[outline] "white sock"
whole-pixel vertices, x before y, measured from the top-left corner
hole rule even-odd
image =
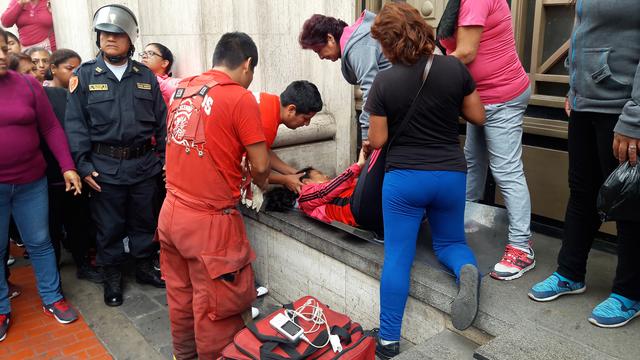
[[[390,345],[396,343],[400,342],[398,341],[389,341],[381,339],[380,338],[380,343],[384,346]]]

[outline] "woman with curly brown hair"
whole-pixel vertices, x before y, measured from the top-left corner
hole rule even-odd
[[[418,231],[425,214],[431,228],[434,251],[440,262],[454,273],[460,288],[451,308],[453,326],[461,330],[471,326],[477,312],[480,279],[474,254],[466,242],[464,230],[466,163],[458,141],[458,119],[461,115],[469,122],[482,126],[484,120],[484,110],[472,78],[465,66],[456,57],[434,56],[434,31],[422,18],[416,9],[405,3],[388,3],[376,18],[371,31],[372,37],[380,41],[384,54],[393,65],[375,77],[365,108],[370,114],[369,142],[373,148],[388,146],[385,178],[382,191],[385,244],[385,252],[380,291],[380,329],[378,335],[377,354],[385,360],[398,354],[402,320],[409,289],[410,272],[415,254]]]

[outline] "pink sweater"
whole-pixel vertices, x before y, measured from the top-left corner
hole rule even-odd
[[[474,61],[467,65],[470,72],[477,85],[477,89],[484,105],[504,103],[517,97],[529,87],[529,78],[520,61],[516,49],[510,9],[505,0],[461,0],[457,26],[479,26],[483,27],[478,50]],[[455,37],[440,40],[442,44],[446,49],[448,54],[456,50],[457,42]]]
[[[35,6],[30,3],[22,6],[15,0],[11,0],[9,5],[0,18],[3,27],[10,27],[14,25],[18,26],[19,37],[20,43],[24,46],[30,46],[42,42],[49,37],[52,52],[56,50],[56,45],[52,15],[48,8],[46,0],[40,0]]]
[[[178,78],[169,77],[168,75],[156,75],[157,80],[164,100],[168,108],[172,96],[176,89],[178,85],[182,79]]]
[[[70,153],[66,136],[54,113],[49,101],[42,87],[35,78],[8,71],[6,75],[0,77],[0,95],[0,132],[2,139],[0,143],[0,183],[7,184],[26,184],[45,176],[46,163],[40,149],[40,138],[44,139],[54,155],[60,166],[63,173],[75,168]],[[27,81],[31,83],[30,87]]]

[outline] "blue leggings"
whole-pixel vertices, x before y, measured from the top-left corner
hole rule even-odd
[[[416,241],[420,225],[426,213],[431,229],[434,252],[441,263],[453,271],[458,279],[461,267],[466,264],[477,265],[475,257],[465,240],[464,225],[466,174],[462,172],[446,171],[394,170],[385,174],[383,189],[383,212],[385,233],[384,258],[380,292],[380,338],[389,341],[399,341],[403,315],[408,296],[411,270],[416,251]]]

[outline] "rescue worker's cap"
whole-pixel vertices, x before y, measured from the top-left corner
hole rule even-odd
[[[93,24],[94,30],[97,32],[102,31],[112,33],[126,33],[128,36],[132,44],[136,42],[139,32],[138,23],[136,17],[130,9],[122,5],[116,4],[111,4],[99,8],[94,15]]]

